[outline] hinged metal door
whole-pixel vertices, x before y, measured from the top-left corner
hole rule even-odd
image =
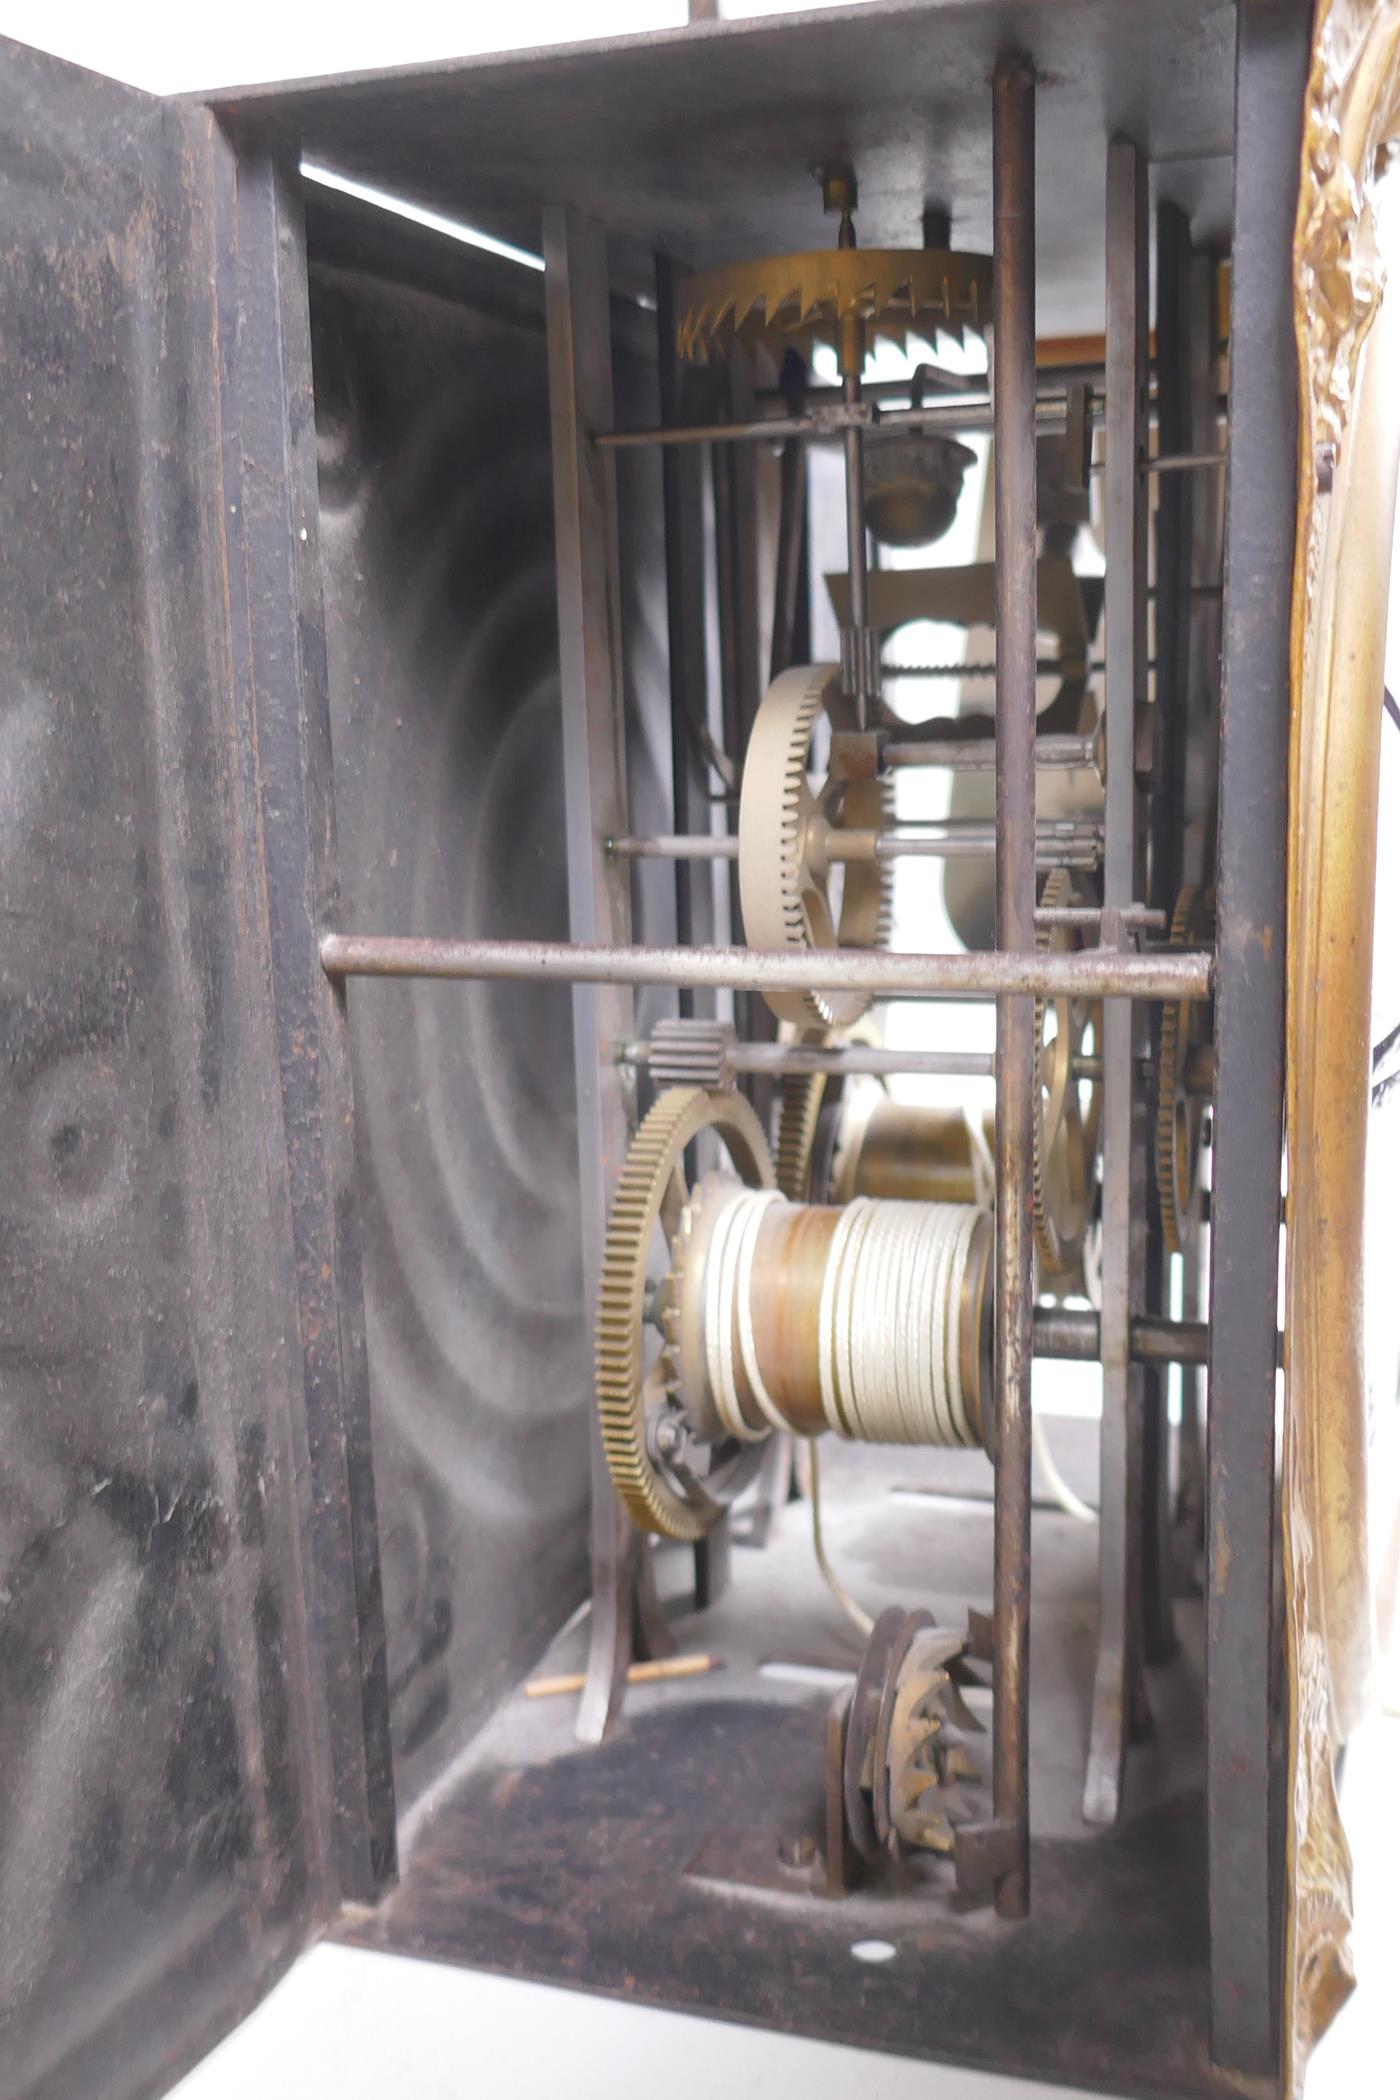
[[[205,110],[159,102],[8,44],[0,58],[0,1604],[0,2087],[6,2095],[132,2095],[162,2089],[244,2013],[300,1946],[347,1901],[368,1901],[394,1870],[393,1803],[343,1017],[317,963],[316,935],[336,909],[305,275],[297,194],[269,151],[225,138]]]

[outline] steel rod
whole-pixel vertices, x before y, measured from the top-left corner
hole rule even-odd
[[[1065,390],[1079,383],[1102,390],[1103,364],[1091,364],[1045,365],[1038,369],[1038,403],[1049,401],[1063,410]],[[974,384],[983,378],[983,374],[954,375],[933,366],[926,367],[926,399],[958,403],[973,401],[984,405],[989,397],[985,385]],[[907,402],[911,391],[908,378],[865,382],[864,397],[875,402]],[[816,409],[840,399],[840,388],[832,382],[811,386],[807,397]],[[786,397],[779,387],[757,388],[755,398],[759,404],[785,402]]]
[[[1037,927],[1059,927],[1095,930],[1101,925],[1103,909],[1097,906],[1060,906],[1056,907],[1038,907],[1035,915]],[[1169,922],[1168,915],[1164,910],[1140,904],[1130,904],[1117,909],[1118,919],[1125,929],[1144,932],[1165,932]]]
[[[996,927],[1004,963],[1029,964],[1035,947],[1035,779],[1037,587],[1035,300],[1035,93],[1033,68],[1019,56],[998,63],[993,84],[993,360],[997,666],[996,689]],[[1029,1791],[1029,1637],[1032,1474],[1031,1360],[1034,1005],[1007,985],[998,1005],[996,1059],[996,1284],[994,1351],[996,1485],[993,1557],[993,1818],[1011,1834],[1013,1865],[996,1879],[995,1904],[1002,1917],[1024,1917],[1030,1898]]]
[[[886,744],[881,755],[883,768],[892,769],[939,767],[957,771],[988,772],[995,771],[995,738],[986,736],[936,742],[897,741]],[[1045,734],[1036,739],[1035,762],[1038,769],[1061,769],[1095,765],[1097,752],[1096,741],[1092,736]]]
[[[771,416],[730,423],[703,423],[595,433],[593,444],[607,450],[706,443],[754,443],[801,437],[816,441],[839,438],[848,429],[894,431],[912,429],[952,434],[986,432],[993,428],[992,410],[986,396],[963,403],[933,403],[914,408],[882,410],[877,402],[823,406],[798,416]],[[1038,404],[1037,427],[1048,436],[1065,423],[1065,402],[1048,400]]]
[[[581,941],[630,932],[630,883],[595,850],[598,836],[623,828],[626,806],[615,464],[591,455],[585,433],[614,416],[606,243],[602,227],[570,208],[547,207],[543,216],[546,321],[563,755],[569,794],[563,799],[570,930]],[[612,1189],[620,1175],[629,1137],[623,1081],[610,1056],[611,1045],[634,1028],[632,995],[615,982],[609,991],[575,989],[573,1007],[582,1276],[588,1346]],[[598,1743],[617,1714],[632,1653],[636,1537],[611,1478],[596,1427],[590,1433],[592,1598],[586,1687],[575,1726],[581,1739]]]
[[[1129,1326],[1129,1356],[1138,1363],[1200,1365],[1207,1361],[1209,1330],[1204,1322],[1175,1321],[1159,1317],[1134,1317]],[[1045,1359],[1097,1361],[1101,1349],[1100,1320],[1097,1312],[1041,1307],[1035,1309],[1033,1327],[1035,1355]]]
[[[1138,1584],[1143,1434],[1143,1378],[1129,1348],[1130,1319],[1138,1312],[1146,1255],[1146,1104],[1135,1077],[1141,1025],[1129,1005],[1119,1003],[1104,1016],[1102,1107],[1102,1307],[1100,1323],[1103,1405],[1100,1434],[1099,1625],[1084,1803],[1086,1821],[1114,1823],[1121,1805],[1127,1743],[1141,1696],[1142,1639]],[[1106,461],[1104,508],[1108,564],[1105,580],[1106,814],[1104,904],[1119,907],[1145,895],[1144,830],[1132,746],[1138,711],[1146,699],[1147,422],[1145,408],[1148,329],[1147,167],[1137,143],[1122,137],[1110,141],[1106,174]]]
[[[878,648],[870,635],[863,434],[860,425],[848,424],[843,434],[850,626],[842,636],[843,682],[848,696],[854,701],[857,730],[867,729],[878,690]],[[861,404],[861,382],[858,369],[849,373],[844,382],[846,403],[853,410]]]
[[[717,443],[755,443],[802,437],[817,441],[837,438],[848,427],[873,430],[923,430],[951,434],[992,432],[994,425],[993,407],[987,394],[969,395],[913,407],[883,408],[878,398],[864,398],[855,409],[837,398],[837,388],[818,389],[813,406],[801,415],[762,416],[735,422],[643,427],[635,430],[606,430],[593,433],[592,444],[605,450]],[[1035,427],[1040,435],[1053,435],[1063,430],[1068,406],[1063,395],[1043,395],[1035,403]],[[1217,457],[1213,452],[1166,456],[1166,470],[1215,464]],[[1103,406],[1096,402],[1090,414],[1096,426],[1104,422]],[[1155,426],[1155,409],[1148,408],[1148,423]],[[1090,472],[1102,472],[1101,463],[1095,461]],[[1218,406],[1223,415],[1227,403],[1222,395]]]
[[[861,1044],[823,1046],[778,1042],[735,1042],[725,1047],[725,1065],[735,1074],[766,1076],[892,1076],[899,1075],[986,1078],[993,1076],[993,1055],[985,1052],[908,1050]],[[623,1045],[618,1062],[645,1066],[651,1062],[650,1044],[643,1041]]]
[[[1212,996],[1213,962],[1207,951],[1169,949],[1145,955],[1093,948],[1071,953],[1027,950],[924,954],[841,948],[800,952],[732,947],[682,948],[330,934],[320,942],[321,964],[331,978],[361,976],[418,979],[711,986],[760,991],[767,987],[821,990],[863,990],[884,998],[962,999],[999,996],[1198,1001]]]
[[[1224,467],[1228,455],[1222,449],[1198,452],[1160,455],[1145,462],[1145,470],[1149,475],[1171,473]],[[1107,471],[1107,462],[1099,459],[1091,464],[1090,473],[1096,477]]]
[[[832,832],[825,847],[827,858],[833,863],[986,856],[995,851],[995,828],[989,821],[973,819],[930,820],[927,832],[853,830]],[[614,860],[737,861],[740,843],[735,836],[700,834],[623,836],[608,842],[607,852]],[[1092,820],[1047,819],[1036,827],[1036,849],[1038,865],[1096,866],[1101,832]]]

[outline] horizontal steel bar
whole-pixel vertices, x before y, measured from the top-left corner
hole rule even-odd
[[[1059,906],[1036,908],[1035,919],[1038,926],[1094,930],[1100,925],[1103,914],[1101,906]],[[1164,910],[1139,904],[1132,904],[1119,909],[1117,916],[1126,929],[1145,932],[1166,931],[1169,916]]]
[[[734,1042],[725,1048],[725,1065],[735,1074],[774,1076],[892,1076],[896,1075],[985,1078],[993,1077],[994,1059],[990,1052],[909,1050],[861,1044],[826,1047],[775,1042]],[[618,1062],[639,1065],[651,1063],[650,1045],[644,1041],[623,1045]]]
[[[929,742],[898,740],[885,745],[881,754],[883,770],[939,767],[957,771],[994,772],[996,749],[995,737],[984,736]],[[1072,768],[1096,764],[1096,739],[1091,736],[1047,734],[1036,739],[1035,763],[1038,769]]]
[[[913,429],[954,434],[992,430],[992,409],[987,395],[960,401],[927,403],[917,408],[882,409],[878,402],[835,403],[798,415],[763,417],[742,422],[663,426],[595,433],[593,442],[602,449],[690,445],[702,443],[760,443],[800,436],[814,442],[836,437],[853,428],[869,432]],[[1037,404],[1037,429],[1050,435],[1066,421],[1065,401],[1045,400]]]
[[[1223,449],[1200,452],[1160,455],[1146,461],[1147,473],[1154,474],[1224,467],[1227,455]],[[1090,468],[1091,475],[1101,475],[1105,470],[1106,461],[1096,460]]]
[[[995,831],[990,827],[986,833],[945,834],[914,838],[880,833],[875,842],[873,858],[881,862],[923,858],[945,859],[991,857],[995,854]],[[1034,852],[1037,868],[1045,869],[1060,867],[1089,870],[1098,866],[1102,851],[1101,833],[1088,827],[1070,832],[1059,832],[1046,828],[1037,830]],[[864,856],[841,850],[840,834],[827,851],[833,863]]]
[[[1140,1363],[1207,1365],[1210,1328],[1205,1322],[1175,1321],[1161,1316],[1134,1317],[1129,1324],[1129,1349],[1131,1358]],[[1060,1360],[1097,1360],[1099,1353],[1099,1316],[1094,1312],[1058,1307],[1038,1307],[1034,1313],[1035,1355]],[[1276,1338],[1277,1362],[1283,1362],[1283,1336],[1281,1331]]]
[[[920,834],[861,830],[833,832],[826,845],[827,858],[834,863],[990,856],[995,850],[995,829],[990,821],[967,819],[934,824]],[[606,851],[613,860],[736,861],[739,857],[739,839],[735,835],[685,834],[624,836],[608,841]],[[1046,820],[1037,827],[1036,849],[1039,865],[1093,868],[1099,859],[1101,829],[1091,821]]]
[[[923,399],[934,402],[977,400],[984,403],[987,398],[985,374],[951,374],[936,367],[929,370]],[[1094,372],[1088,367],[1046,367],[1041,375],[1040,400],[1051,400],[1062,409],[1067,389],[1077,382],[1095,385]],[[862,396],[872,401],[908,403],[912,387],[909,378],[862,381]],[[803,398],[811,409],[819,410],[842,399],[841,384],[820,383],[807,385]],[[753,398],[759,406],[786,404],[790,398],[778,387],[757,387]]]
[[[930,663],[912,663],[882,659],[881,671],[884,678],[930,681],[961,681],[975,679],[993,679],[996,674],[995,660]],[[1062,657],[1046,657],[1037,658],[1036,671],[1038,676],[1061,675],[1065,667]],[[1090,669],[1102,669],[1102,664],[1090,665]]]
[[[796,952],[727,947],[684,948],[329,934],[320,941],[321,964],[329,976],[730,987],[734,989],[861,990],[886,998],[959,999],[1019,994],[1092,999],[1123,997],[1157,1001],[1202,1001],[1213,995],[1213,961],[1209,951],[1171,949],[1145,955],[1095,948],[1076,952],[915,954],[843,948]]]
[[[1209,1327],[1203,1322],[1174,1322],[1163,1318],[1133,1318],[1129,1325],[1129,1354],[1134,1361],[1161,1364],[1179,1363],[1197,1365],[1206,1363]],[[1033,1349],[1036,1357],[1066,1360],[1097,1361],[1100,1350],[1100,1325],[1098,1313],[1061,1308],[1037,1307],[1033,1316]]]
[[[593,444],[606,449],[722,443],[760,443],[796,437],[817,441],[833,438],[852,427],[868,431],[913,429],[955,434],[991,432],[993,420],[990,398],[985,394],[934,400],[916,407],[883,408],[877,398],[849,404],[837,399],[837,389],[824,389],[816,404],[803,414],[765,416],[733,423],[661,426],[594,433]],[[1064,396],[1045,395],[1036,400],[1035,415],[1038,435],[1053,435],[1063,429],[1068,409]],[[1148,471],[1165,471],[1213,463],[1217,454],[1190,454],[1149,461]],[[1091,422],[1098,427],[1104,420],[1101,402],[1091,408]],[[1103,462],[1093,462],[1090,472],[1102,473]]]
[[[691,860],[737,860],[739,856],[739,840],[737,835],[713,834],[659,834],[640,836],[625,836],[605,841],[605,852],[609,858],[620,860],[634,859]]]
[[[988,818],[928,818],[878,831],[866,828],[831,831],[824,850],[831,861],[862,860],[872,856],[896,858],[907,848],[921,852],[938,839],[963,840],[988,845],[994,842],[994,823]],[[605,852],[615,859],[737,859],[740,845],[736,837],[720,833],[627,835],[606,841]],[[1037,836],[1047,840],[1095,840],[1101,835],[1102,823],[1089,814],[1082,817],[1046,818],[1037,821]]]

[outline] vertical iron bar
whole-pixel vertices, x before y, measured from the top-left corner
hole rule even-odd
[[[708,720],[707,659],[705,630],[703,460],[698,448],[665,447],[662,454],[663,510],[669,663],[673,820],[678,832],[710,834],[709,772],[696,747],[695,725]],[[713,392],[713,376],[686,369],[676,352],[678,289],[684,274],[668,256],[656,256],[658,374],[660,418],[663,426],[685,420],[684,396],[707,384]],[[717,937],[711,869],[678,860],[675,869],[676,942],[682,947],[707,944]],[[642,1576],[634,1606],[634,1648],[650,1656],[674,1651],[674,1641],[655,1601],[655,1576],[649,1547],[641,1547],[639,1565]],[[718,1598],[728,1569],[727,1517],[694,1546],[697,1597]],[[681,1018],[716,1014],[716,993],[679,986],[676,1011]],[[712,401],[692,402],[702,415],[713,413]],[[693,1151],[686,1162],[693,1180],[695,1165]],[[671,1637],[671,1650],[660,1645]]]
[[[296,1383],[296,1463],[308,1504],[303,1572],[311,1650],[308,1700],[321,1711],[315,1836],[340,1901],[372,1903],[397,1871],[393,1752],[365,1320],[346,996],[319,969],[318,936],[339,921],[340,897],[319,526],[311,338],[302,196],[296,169],[263,141],[244,136],[236,155],[219,161],[220,344],[223,427],[222,479],[232,668],[240,725],[246,724],[251,800],[265,909],[270,1009],[282,1096],[268,1111],[268,1169],[286,1206],[293,1326],[284,1331],[292,1354],[278,1375]]]
[[[1028,61],[1014,56],[998,63],[994,81],[993,180],[993,374],[995,407],[996,693],[996,923],[999,948],[1029,952],[1035,945],[1036,452],[1035,444],[1035,81]],[[995,1380],[997,1408],[994,1579],[993,1811],[995,1820],[1016,1830],[1017,1864],[997,1880],[996,1907],[1003,1917],[1023,1917],[1029,1908],[1029,1636],[1031,1526],[1032,1120],[1034,1003],[1023,997],[1003,997],[998,1004],[996,1056],[996,1265]]]
[[[797,653],[807,531],[807,461],[805,440],[796,437],[785,440],[781,454],[779,531],[776,564],[773,624],[770,653],[770,681],[801,659]]]
[[[1196,607],[1191,591],[1194,509],[1217,495],[1190,474],[1164,476],[1157,488],[1152,653],[1155,669],[1154,702],[1161,727],[1161,764],[1151,790],[1149,903],[1171,914],[1183,880],[1186,759],[1190,709],[1191,630]],[[1156,215],[1157,286],[1155,360],[1159,451],[1182,454],[1193,449],[1191,363],[1194,324],[1193,293],[1199,284],[1186,216],[1174,204],[1162,203]],[[1164,1663],[1174,1651],[1168,1380],[1165,1370],[1153,1368],[1144,1373],[1141,1604],[1145,1662]],[[1171,1266],[1158,1199],[1148,1203],[1143,1310],[1157,1317],[1168,1311]],[[1161,1045],[1162,1012],[1154,1007],[1146,1017],[1155,1065]]]
[[[869,600],[863,438],[860,429],[852,427],[844,432],[845,484],[849,587],[850,646],[855,653],[847,669],[855,704],[857,727],[863,731],[869,726],[872,705],[871,680],[873,653],[869,632]],[[843,386],[847,405],[858,406],[861,398],[861,377],[857,371],[846,375]]]
[[[625,943],[630,937],[630,875],[606,856],[603,843],[627,825],[615,467],[610,454],[590,444],[589,433],[614,423],[606,248],[602,229],[569,207],[547,207],[543,217],[547,341],[553,467],[560,668],[566,795],[566,839],[571,939]],[[610,1194],[621,1171],[629,1135],[623,1076],[612,1047],[634,1033],[631,990],[616,986],[577,986],[573,994],[585,1317],[590,1347]],[[632,1640],[631,1598],[635,1537],[612,1483],[595,1428],[591,1448],[593,1590],[589,1663],[577,1726],[580,1740],[600,1741],[620,1703]]]
[[[1207,1789],[1212,2053],[1230,2070],[1268,2075],[1276,2063],[1279,2014],[1279,1794],[1275,1781],[1275,1356],[1273,1342],[1279,1267],[1288,819],[1289,617],[1295,520],[1297,381],[1292,308],[1292,248],[1311,8],[1299,0],[1243,0],[1237,13],[1235,174],[1217,903],[1216,1081],[1213,1161],[1207,1496]]]
[[[1141,1694],[1139,1566],[1142,1444],[1142,1372],[1129,1358],[1129,1324],[1145,1263],[1144,1104],[1134,1104],[1139,1008],[1116,1001],[1104,1009],[1101,1352],[1103,1401],[1100,1441],[1100,1620],[1084,1803],[1086,1820],[1109,1824],[1119,1815],[1127,1747]],[[1106,907],[1122,906],[1141,894],[1142,858],[1134,753],[1136,712],[1146,699],[1146,482],[1148,359],[1148,199],[1146,161],[1134,141],[1118,138],[1108,149],[1106,211],[1106,430],[1105,501],[1106,747],[1104,894]]]
[[[663,518],[665,549],[674,824],[679,833],[709,833],[710,814],[704,765],[696,750],[694,724],[707,720],[704,572],[703,461],[697,449],[667,447],[662,452]],[[656,257],[658,369],[661,423],[680,420],[685,372],[675,350],[677,291],[681,273],[669,257]],[[710,872],[676,863],[676,938],[679,946],[709,945],[716,937]],[[684,1018],[697,1012],[697,996],[693,988],[680,989],[677,1009]],[[713,996],[698,1000],[702,1011],[713,1011]]]
[[[1203,779],[1218,778],[1221,647],[1221,570],[1224,482],[1193,503],[1187,580],[1192,608],[1186,678],[1192,720],[1191,735]],[[1181,1422],[1178,1434],[1174,1553],[1179,1581],[1184,1570],[1189,1578],[1204,1544],[1205,1501],[1204,1372],[1184,1365],[1180,1371]],[[1217,262],[1209,252],[1194,251],[1191,260],[1191,328],[1188,365],[1191,445],[1218,442],[1217,343],[1222,332],[1217,307]],[[1202,1318],[1208,1305],[1208,1232],[1203,1229],[1183,1260],[1182,1318]],[[1216,868],[1216,809],[1212,800],[1199,839],[1191,840],[1182,872],[1187,881],[1213,882]]]
[[[758,702],[759,657],[756,587],[755,464],[744,448],[719,444],[711,448],[716,599],[719,646],[722,743],[736,762],[741,762]],[[735,1024],[747,1039],[771,1034],[774,1024],[765,1003],[751,993],[735,994]],[[752,388],[746,372],[736,360],[728,372],[724,406],[729,420],[752,411]],[[731,940],[743,937],[737,863],[728,870]],[[727,829],[737,833],[737,805],[727,811]]]

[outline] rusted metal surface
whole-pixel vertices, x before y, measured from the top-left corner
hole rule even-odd
[[[863,989],[886,997],[951,998],[1041,993],[1072,998],[1203,999],[1211,996],[1211,957],[1186,951],[1120,955],[1109,951],[913,954],[835,949],[800,955],[753,949],[691,949],[494,940],[456,941],[417,937],[329,934],[321,941],[321,965],[331,978],[360,976],[646,985],[725,985],[756,990],[778,985],[822,990]]]
[[[696,832],[709,822],[711,773],[703,747],[708,718],[705,613],[706,536],[701,458],[667,450],[661,466],[671,733],[671,820],[679,832]],[[686,389],[713,384],[710,374],[682,366],[675,349],[676,308],[682,273],[670,258],[658,255],[656,266],[656,335],[658,392],[663,422],[678,420]],[[709,881],[678,865],[675,880],[676,937],[679,945],[713,942],[715,935],[713,893]],[[677,1008],[682,1017],[712,1009],[712,1002],[696,1002],[692,989],[683,988]]]
[[[873,1887],[845,1865],[844,1878],[817,1886],[817,1862],[784,1867],[780,1846],[801,1831],[819,1841],[828,1817],[824,1756],[829,1721],[819,1696],[793,1706],[732,1691],[702,1706],[679,1684],[649,1702],[630,1701],[626,1725],[596,1753],[484,1764],[465,1780],[419,1843],[410,1880],[376,1920],[354,1930],[360,1943],[818,2038],[1150,2100],[1267,2100],[1267,2088],[1215,2074],[1207,2056],[1200,1932],[1204,1899],[1200,1797],[1187,1793],[1090,1840],[1047,1838],[1033,1842],[1034,1909],[1021,1924],[957,1914],[948,1864],[929,1857],[906,1863],[904,1888]],[[989,1876],[1019,1855],[1018,1833],[989,1825],[979,1850]],[[887,1940],[895,1957],[875,1967],[858,1962],[850,1948],[862,1939]]]
[[[1107,1007],[1103,1024],[1101,1361],[1103,1369],[1103,1413],[1101,1434],[1099,1653],[1085,1794],[1086,1818],[1110,1823],[1120,1811],[1126,1754],[1141,1693],[1140,1566],[1143,1375],[1129,1354],[1129,1328],[1141,1288],[1145,1246],[1145,1106],[1135,1072],[1141,1021],[1131,1004]],[[1119,138],[1109,144],[1107,171],[1107,276],[1106,675],[1105,684],[1106,756],[1104,894],[1106,910],[1124,906],[1144,894],[1143,842],[1133,745],[1138,711],[1146,697],[1146,381],[1148,334],[1147,161],[1135,141]]]
[[[0,476],[9,495],[0,567],[0,1040],[0,1597],[0,2083],[7,2096],[121,2100],[163,2089],[213,2044],[347,1897],[368,1902],[394,1866],[393,1812],[341,1004],[316,966],[315,919],[335,909],[309,365],[296,193],[252,146],[240,161],[213,122],[7,44],[0,55]]]
[[[1264,2073],[1277,2059],[1279,2004],[1279,1798],[1275,1767],[1278,1648],[1275,1616],[1275,1337],[1281,1205],[1286,877],[1288,842],[1288,627],[1294,545],[1297,383],[1290,291],[1310,8],[1294,0],[1247,0],[1241,8],[1236,84],[1235,240],[1231,282],[1232,404],[1226,509],[1217,904],[1216,1084],[1213,1128],[1207,1508],[1207,1777],[1213,2050],[1224,2066]]]
[[[1035,76],[1027,60],[1016,54],[999,61],[993,85],[993,374],[995,398],[996,677],[996,927],[998,947],[1023,967],[1049,958],[1035,955],[1035,783],[1037,574],[1035,399],[1036,247]],[[1031,1326],[1034,1260],[1032,1218],[1034,1003],[1024,996],[1004,996],[998,1004],[996,1037],[994,1423],[991,1445],[996,1472],[993,1585],[992,1818],[1017,1832],[1014,1864],[992,1878],[997,1910],[1003,1918],[1023,1918],[1030,1904],[1029,1761],[1029,1654],[1031,1522]]]
[[[1175,1321],[1161,1316],[1142,1316],[1130,1320],[1128,1342],[1129,1358],[1136,1363],[1202,1365],[1207,1361],[1209,1332],[1204,1322]],[[1039,1357],[1098,1361],[1101,1346],[1099,1314],[1066,1308],[1042,1306],[1035,1309],[1033,1332],[1034,1353]]]
[[[566,779],[565,826],[570,928],[574,940],[627,942],[631,929],[631,884],[601,851],[601,841],[622,827],[627,801],[616,480],[612,466],[591,456],[586,432],[611,421],[613,386],[606,244],[602,228],[566,206],[550,206],[543,221],[560,660],[559,676]],[[590,1337],[609,1203],[628,1145],[629,1123],[621,1073],[610,1049],[632,1031],[634,1006],[628,989],[614,978],[597,990],[577,979],[574,992],[575,1091],[586,1336]],[[590,1444],[592,1597],[588,1682],[577,1719],[581,1739],[599,1741],[618,1710],[633,1642],[632,1589],[640,1544],[613,1486],[596,1433]]]

